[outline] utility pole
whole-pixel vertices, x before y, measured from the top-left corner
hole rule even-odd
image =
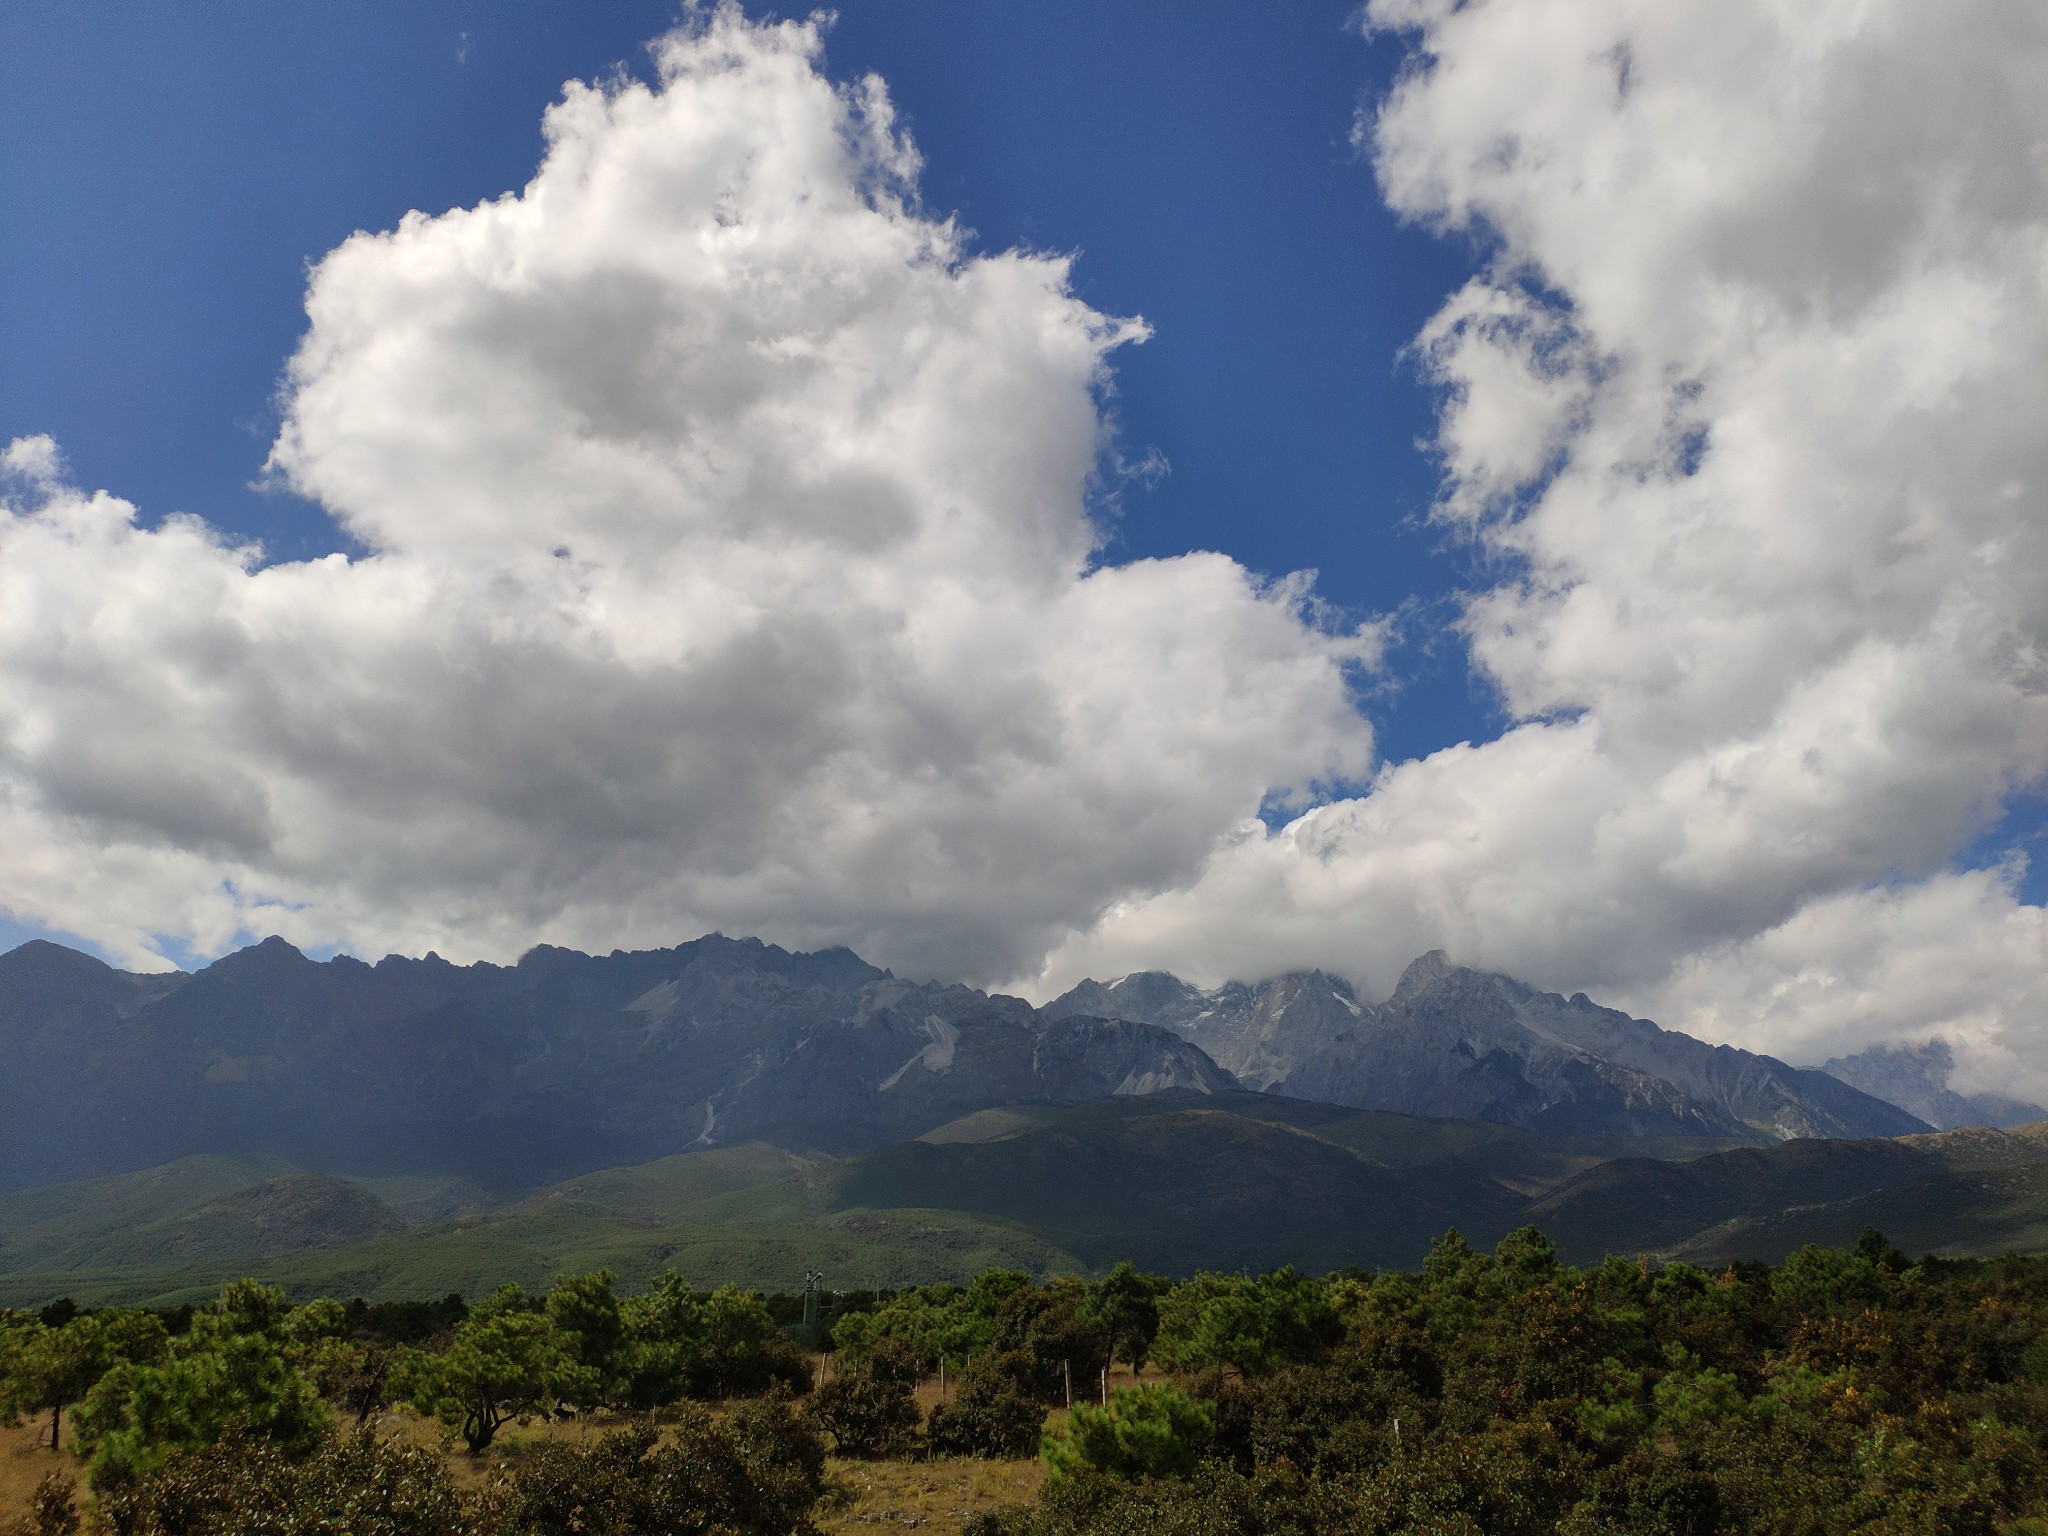
[[[1065,1386],[1066,1407],[1070,1410],[1073,1406],[1073,1395],[1071,1375],[1071,1360],[1063,1361],[1063,1375]]]

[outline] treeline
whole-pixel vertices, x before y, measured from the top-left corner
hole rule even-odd
[[[1540,1233],[1524,1228],[1487,1254],[1448,1234],[1416,1274],[1203,1275],[1175,1284],[1122,1265],[1094,1283],[992,1271],[973,1282],[843,1298],[811,1335],[792,1324],[801,1300],[689,1288],[670,1274],[646,1293],[621,1297],[609,1273],[565,1276],[540,1297],[508,1286],[470,1306],[458,1298],[391,1309],[321,1300],[298,1306],[248,1281],[186,1315],[118,1310],[0,1315],[0,1391],[7,1409],[70,1432],[90,1471],[94,1526],[126,1536],[352,1533],[405,1536],[803,1532],[823,1487],[825,1457],[1045,1456],[1051,1472],[1036,1506],[978,1522],[978,1536],[1594,1534],[2045,1532],[2043,1436],[2048,1434],[2048,1259],[1913,1262],[1872,1232],[1851,1252],[1807,1249],[1777,1266],[1738,1264],[1716,1272],[1616,1258],[1588,1270],[1561,1265]],[[514,1419],[597,1412],[624,1426],[586,1445],[534,1444],[495,1476],[465,1487],[440,1455],[376,1435],[379,1411],[401,1401],[443,1423],[474,1454]],[[39,1493],[28,1531],[74,1532],[82,1518],[69,1488],[53,1478]],[[914,1388],[943,1372],[947,1392],[924,1414]],[[821,1381],[804,1344],[828,1349]],[[1048,1408],[1073,1407],[1048,1435]]]

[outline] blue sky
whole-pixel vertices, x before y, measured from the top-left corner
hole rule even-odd
[[[1101,311],[1145,316],[1155,337],[1117,358],[1117,411],[1128,456],[1162,455],[1171,472],[1126,490],[1108,559],[1217,548],[1268,574],[1313,567],[1326,600],[1363,615],[1413,611],[1400,680],[1367,703],[1387,754],[1403,758],[1499,728],[1435,602],[1461,579],[1460,548],[1423,524],[1437,475],[1417,443],[1431,427],[1431,396],[1402,350],[1472,264],[1466,245],[1404,227],[1386,210],[1350,137],[1356,110],[1383,90],[1405,53],[1400,38],[1361,36],[1350,4],[1018,4],[852,0],[827,37],[833,74],[881,73],[924,156],[927,205],[957,214],[986,247],[1077,251],[1076,290]],[[151,518],[182,510],[263,541],[273,558],[295,558],[339,545],[326,516],[283,490],[251,490],[275,429],[278,373],[304,329],[304,268],[356,229],[388,229],[407,211],[467,206],[523,185],[540,157],[539,112],[568,79],[650,69],[644,43],[675,21],[674,5],[254,4],[87,6],[30,2],[0,17],[0,196],[11,213],[0,235],[0,436],[50,432],[83,484],[113,488]]]

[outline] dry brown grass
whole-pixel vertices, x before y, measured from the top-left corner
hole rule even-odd
[[[70,1452],[71,1437],[67,1421],[64,1451],[53,1454],[49,1447],[47,1415],[9,1425],[0,1424],[0,1529],[26,1513],[33,1490],[51,1472],[60,1472],[83,1484],[83,1464]]]
[[[458,1486],[468,1489],[487,1481],[512,1467],[529,1449],[542,1444],[591,1445],[606,1432],[639,1419],[607,1414],[588,1415],[564,1420],[535,1419],[523,1425],[516,1422],[500,1430],[491,1445],[480,1456],[469,1456],[459,1437],[434,1420],[402,1407],[386,1411],[375,1424],[379,1436],[440,1451]]]
[[[833,1458],[828,1464],[827,1493],[813,1516],[824,1533],[870,1532],[878,1528],[957,1533],[974,1515],[1021,1507],[1035,1498],[1046,1471],[1039,1460],[1001,1461],[969,1460],[853,1462]]]
[[[975,1514],[1019,1507],[1035,1499],[1046,1472],[1039,1460],[995,1461],[956,1459],[865,1462],[834,1458],[828,1464],[826,1492],[815,1517],[825,1533],[866,1532],[884,1527],[955,1533]],[[397,1408],[382,1414],[375,1425],[380,1435],[441,1451],[458,1485],[470,1489],[505,1471],[530,1448],[545,1443],[586,1444],[627,1420],[606,1415],[507,1426],[483,1455],[472,1458],[443,1426],[406,1408]],[[0,1427],[0,1531],[22,1515],[37,1484],[53,1470],[78,1480],[84,1501],[84,1464],[70,1452],[68,1425],[64,1452],[53,1455],[47,1444],[47,1420],[40,1418]],[[926,1411],[939,1399],[936,1381],[918,1389],[919,1406]],[[1063,1409],[1048,1415],[1049,1429],[1065,1418]]]

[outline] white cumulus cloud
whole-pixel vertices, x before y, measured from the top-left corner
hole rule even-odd
[[[1370,769],[1371,745],[1346,681],[1373,641],[1317,623],[1305,580],[1264,582],[1217,554],[1099,566],[1088,501],[1105,440],[1106,355],[1146,332],[1074,299],[1062,257],[968,252],[962,232],[917,204],[917,160],[877,80],[836,87],[823,72],[815,24],[752,25],[729,8],[656,44],[657,82],[570,87],[548,114],[545,163],[519,193],[349,240],[316,266],[271,471],[330,510],[365,553],[275,565],[190,518],[145,528],[125,501],[69,488],[48,438],[16,441],[0,529],[0,907],[146,963],[169,943],[212,953],[254,932],[357,949],[504,956],[539,938],[604,947],[671,942],[714,926],[807,945],[839,941],[909,970],[992,979],[1034,967],[1055,939],[1129,893],[1184,884],[1246,808]]]
[[[1970,1071],[2048,1094],[2043,912],[2017,901],[2014,869],[1957,869],[1957,853],[2048,767],[2048,15],[2026,0],[1789,6],[1751,0],[1375,0],[1367,24],[1409,33],[1414,65],[1359,131],[1395,210],[1487,252],[1483,270],[1417,338],[1416,358],[1442,390],[1440,521],[1500,575],[1465,608],[1472,653],[1514,720],[1500,739],[1385,768],[1364,796],[1315,809],[1274,836],[1247,823],[1192,886],[1126,901],[1052,959],[1049,979],[1146,960],[1206,972],[1332,962],[1380,989],[1425,944],[1567,990],[1583,987],[1711,1036],[1811,1059],[1880,1038],[1945,1031],[1966,1044]]]
[[[916,201],[917,162],[878,82],[831,83],[813,24],[752,25],[727,9],[658,43],[656,83],[571,86],[549,115],[546,161],[516,195],[352,238],[315,268],[271,471],[329,509],[363,554],[275,565],[190,518],[146,528],[124,501],[71,488],[54,443],[18,440],[0,473],[0,907],[136,958],[276,930],[303,942],[502,957],[539,938],[590,946],[668,942],[712,926],[804,945],[841,941],[898,967],[1030,988],[1161,964],[1206,981],[1323,964],[1381,991],[1426,947],[1799,1060],[1942,1030],[1962,1045],[1963,1085],[2048,1095],[2044,913],[2018,900],[2018,867],[1961,868],[1958,853],[2048,771],[2048,17],[2030,0],[1781,5],[1758,0],[1375,0],[1367,22],[1408,36],[1414,65],[1359,130],[1392,207],[1484,256],[1415,341],[1414,360],[1442,394],[1440,526],[1490,574],[1463,607],[1471,653],[1511,718],[1500,738],[1378,767],[1346,683],[1374,636],[1322,624],[1305,577],[1269,584],[1218,554],[1105,566],[1088,506],[1109,435],[1107,358],[1145,330],[1078,302],[1060,257],[981,253]]]

